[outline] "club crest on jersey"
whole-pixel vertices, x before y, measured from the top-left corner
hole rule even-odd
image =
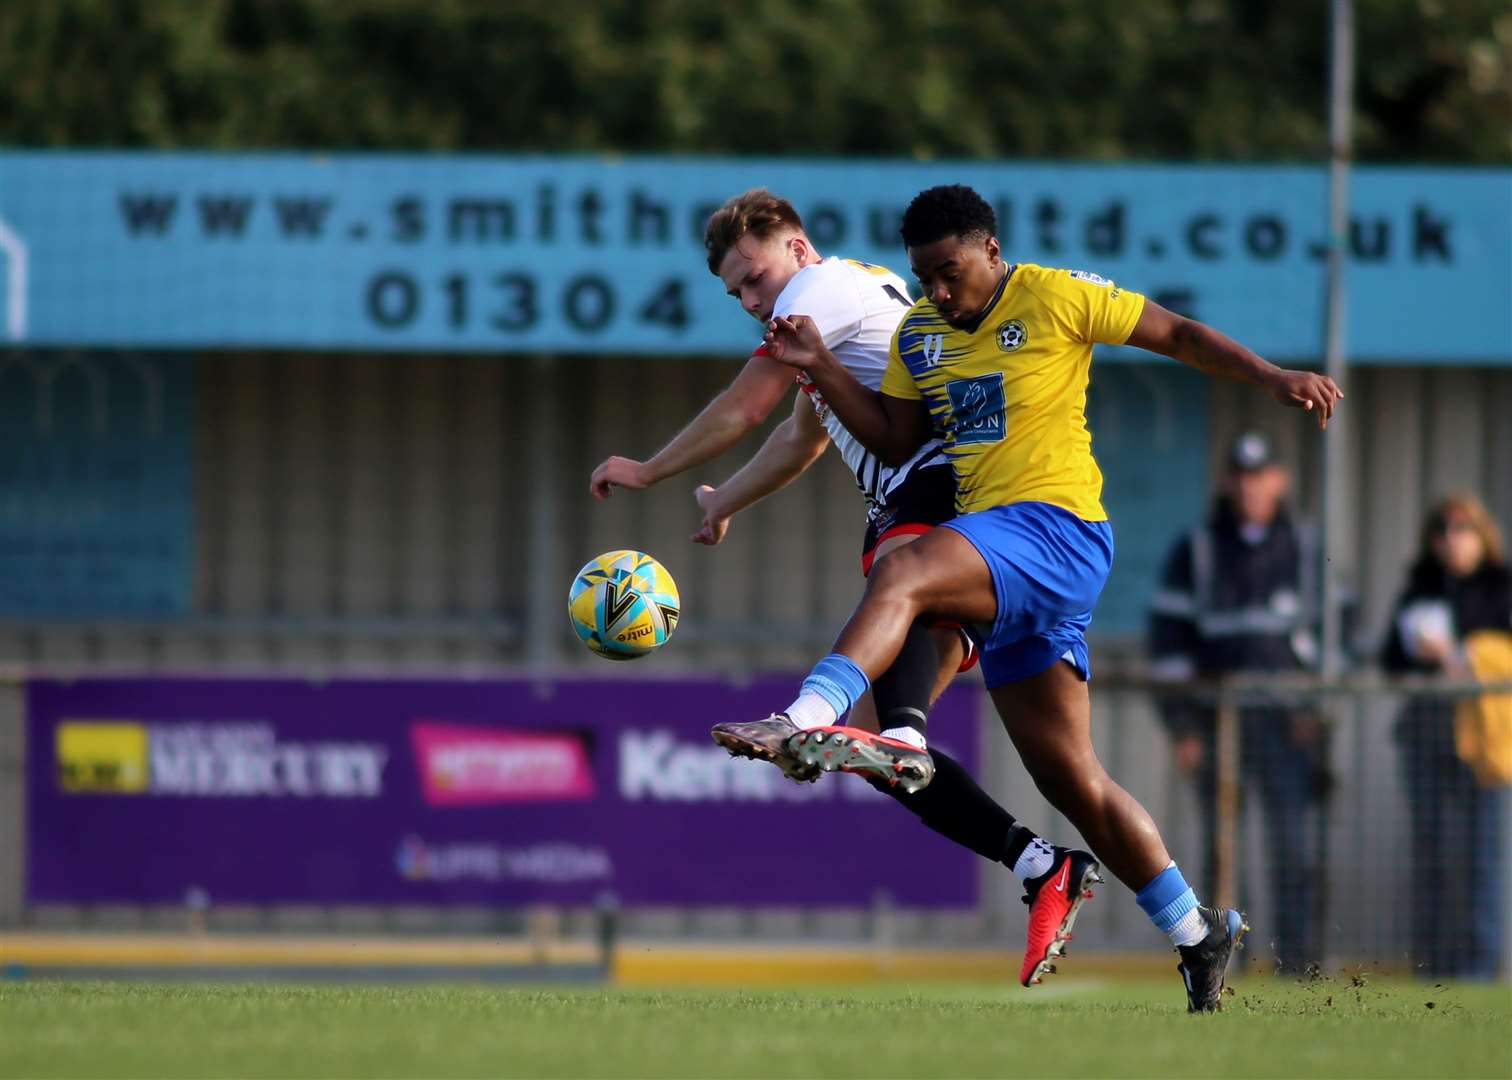
[[[999,348],[1006,352],[1014,352],[1021,348],[1027,343],[1028,337],[1027,331],[1022,321],[1014,319],[1001,324],[997,329],[996,337]]]

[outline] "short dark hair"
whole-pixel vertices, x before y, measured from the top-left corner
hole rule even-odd
[[[704,238],[710,272],[716,275],[727,254],[745,235],[750,234],[763,241],[785,230],[802,231],[803,225],[799,214],[790,202],[763,187],[757,187],[731,198],[712,214],[707,223]]]
[[[991,205],[969,186],[956,184],[932,187],[916,195],[903,215],[900,232],[906,248],[934,243],[949,236],[967,238],[995,236],[997,231],[996,217]]]

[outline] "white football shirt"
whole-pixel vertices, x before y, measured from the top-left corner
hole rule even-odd
[[[774,316],[802,315],[812,319],[831,352],[862,385],[877,391],[888,364],[891,341],[899,323],[912,305],[905,282],[885,267],[831,256],[797,271],[774,302]],[[844,428],[805,373],[800,371],[797,380],[853,475],[871,511],[887,501],[887,496],[919,465],[947,464],[939,440],[930,440],[902,466],[886,467]]]

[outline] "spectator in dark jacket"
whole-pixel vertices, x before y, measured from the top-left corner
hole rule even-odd
[[[1413,953],[1419,972],[1434,976],[1495,976],[1499,965],[1504,913],[1501,830],[1506,788],[1480,785],[1470,766],[1457,752],[1454,727],[1455,703],[1446,697],[1425,695],[1410,698],[1396,727],[1412,819]],[[1476,631],[1512,629],[1512,577],[1504,561],[1500,534],[1482,502],[1471,494],[1449,495],[1433,509],[1424,526],[1420,550],[1394,614],[1382,661],[1389,672],[1470,678],[1464,651],[1465,639]]]
[[[1248,433],[1233,443],[1221,492],[1208,522],[1178,539],[1167,557],[1160,586],[1150,606],[1149,635],[1152,674],[1172,682],[1234,674],[1293,673],[1312,666],[1316,657],[1313,605],[1316,549],[1311,537],[1293,522],[1284,503],[1290,479],[1263,436]],[[1309,854],[1307,821],[1326,787],[1322,727],[1313,711],[1281,705],[1251,705],[1241,709],[1241,777],[1257,786],[1266,817],[1268,860],[1274,908],[1271,940],[1281,969],[1297,972],[1316,956],[1310,933],[1316,869]],[[1163,699],[1161,715],[1171,734],[1178,769],[1195,780],[1202,823],[1208,895],[1215,895],[1216,710],[1211,702],[1176,694]]]

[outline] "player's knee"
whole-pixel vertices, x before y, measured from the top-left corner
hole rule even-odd
[[[1030,759],[1027,755],[1024,762],[1036,784],[1045,796],[1058,806],[1064,803],[1075,804],[1098,801],[1106,775],[1096,757],[1070,747],[1052,746]]]
[[[1078,828],[1087,822],[1095,820],[1100,816],[1105,800],[1105,789],[1097,779],[1083,776],[1063,775],[1036,777],[1036,785],[1048,802]]]
[[[912,544],[891,552],[875,563],[868,578],[867,591],[872,594],[892,599],[913,601],[917,599],[919,585],[923,578],[927,563],[909,550]]]

